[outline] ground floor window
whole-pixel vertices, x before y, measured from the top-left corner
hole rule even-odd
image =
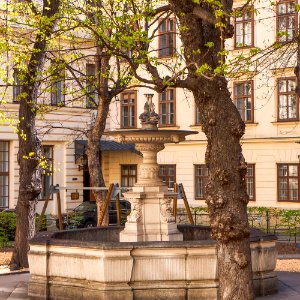
[[[278,201],[288,201],[295,202],[299,201],[299,165],[297,164],[278,164],[277,166],[278,188]]]
[[[209,174],[208,168],[203,164],[198,164],[194,166],[195,182],[195,199],[204,199],[205,197],[205,187],[207,183]]]
[[[0,210],[4,208],[8,208],[9,206],[9,142],[5,141],[0,141]]]
[[[163,181],[168,187],[169,188],[174,188],[174,184],[176,181],[176,165],[160,165],[159,174],[160,177]]]
[[[121,165],[121,187],[133,187],[134,185],[137,181],[137,165]]]
[[[44,159],[46,163],[45,166],[42,171],[42,179],[41,177],[42,183],[42,191],[40,195],[40,199],[43,200],[47,198],[49,193],[50,187],[53,183],[53,146],[47,146],[42,146],[42,159]],[[50,199],[52,199],[52,197],[50,194]]]
[[[253,164],[247,164],[247,173],[245,178],[246,182],[247,192],[250,201],[254,201],[255,199],[255,165]]]

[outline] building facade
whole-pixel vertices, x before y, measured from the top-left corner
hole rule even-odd
[[[262,52],[260,59],[254,58],[246,71],[241,72],[232,64],[234,75],[229,77],[229,85],[233,100],[246,124],[246,132],[241,141],[244,155],[248,165],[247,178],[247,188],[250,200],[249,206],[260,206],[290,208],[299,208],[300,198],[299,183],[300,173],[299,165],[300,145],[299,100],[295,93],[296,79],[293,71],[296,64],[294,52],[285,49],[296,49],[292,41],[298,29],[298,15],[294,1],[280,1],[273,4],[263,1],[244,7],[245,2],[235,1],[236,15],[231,19],[235,27],[234,37],[226,42],[229,63],[240,57],[248,57],[275,44],[283,45],[266,57]],[[156,110],[160,116],[159,129],[197,130],[199,134],[188,136],[186,141],[178,144],[168,144],[158,155],[161,177],[171,188],[175,182],[183,184],[190,205],[194,206],[205,205],[205,186],[208,176],[208,171],[205,164],[206,136],[202,133],[200,116],[191,93],[184,89],[170,87],[160,94],[154,93],[153,100]],[[58,81],[48,100],[52,106],[64,106],[46,113],[38,122],[39,129],[43,131],[43,150],[50,163],[50,169],[43,177],[44,189],[37,209],[41,210],[50,184],[56,184],[68,188],[61,191],[62,207],[64,211],[74,207],[84,200],[88,200],[90,195],[85,196],[82,187],[88,185],[87,174],[78,164],[75,153],[75,140],[83,139],[69,129],[87,128],[93,112],[87,98],[79,103],[59,104],[65,102],[62,82]],[[0,209],[15,207],[18,193],[18,168],[17,159],[18,145],[17,136],[7,122],[2,122],[0,129]],[[151,91],[146,88],[127,89],[112,101],[107,122],[107,130],[140,128],[139,117],[143,110],[146,99],[144,95]],[[141,157],[138,153],[120,149],[107,150],[102,152],[102,166],[106,184],[118,183],[122,186],[132,186],[137,179]],[[160,22],[158,35],[153,46],[159,59],[167,64],[175,63],[174,55],[180,47],[180,37],[176,34],[178,27],[175,17]],[[10,91],[11,101],[5,106],[8,111],[14,113],[19,108],[16,99],[18,92],[17,85]],[[94,62],[88,62],[85,73],[89,76],[95,72]],[[47,212],[55,214],[57,209],[55,200],[50,202]],[[63,123],[67,129],[53,127],[49,130],[48,123]],[[73,201],[70,194],[75,191],[79,191],[79,198]]]

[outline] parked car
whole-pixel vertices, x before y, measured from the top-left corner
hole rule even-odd
[[[63,214],[63,228],[71,229],[72,228],[80,228],[95,227],[97,224],[97,209],[95,201],[85,201],[75,208],[70,212],[66,214]],[[129,201],[125,200],[120,200],[121,222],[123,225],[126,221],[127,216],[130,212],[131,206]],[[109,225],[117,225],[117,216],[116,201],[110,201],[108,208],[109,214]],[[59,229],[58,219],[56,223]]]

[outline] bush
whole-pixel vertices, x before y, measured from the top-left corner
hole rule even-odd
[[[14,212],[4,212],[0,213],[0,239],[7,242],[10,241],[14,241],[15,237],[16,221],[16,216]]]

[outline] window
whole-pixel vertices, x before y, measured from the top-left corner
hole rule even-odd
[[[175,19],[165,19],[160,21],[159,28],[159,57],[168,57],[173,56],[176,50],[176,26]]]
[[[133,187],[134,185],[137,181],[137,165],[121,165],[121,187]]]
[[[203,164],[199,165],[195,165],[195,199],[204,199],[205,197],[205,187],[207,183],[209,174],[208,168]]]
[[[175,89],[173,89],[169,88],[159,95],[159,110],[160,122],[160,126],[174,126],[175,124]]]
[[[4,208],[8,208],[9,206],[9,142],[5,141],[0,141],[0,210]]]
[[[244,7],[236,10],[235,12],[234,25],[235,31],[234,40],[235,44],[235,48],[240,48],[249,47],[253,46],[254,42],[253,33],[254,24],[254,20],[253,7]]]
[[[86,64],[86,108],[94,108],[97,106],[98,102],[98,95],[96,91],[96,85],[95,87],[96,79],[95,75],[96,73],[95,64]]]
[[[47,198],[49,193],[50,187],[53,183],[53,146],[42,146],[42,156],[45,161],[46,161],[46,166],[44,170],[43,168],[42,175],[42,179],[41,177],[42,183],[42,191],[40,195],[40,199],[45,199]]]
[[[52,68],[53,72],[52,76],[51,93],[51,105],[57,105],[61,106],[65,104],[65,71],[61,70],[61,66],[59,66],[59,64],[54,61],[53,63],[52,61]]]
[[[245,81],[247,82],[242,82],[234,83],[234,102],[241,116],[242,120],[246,123],[250,123],[254,121],[253,116],[253,106],[252,81]]]
[[[174,184],[176,181],[176,165],[160,165],[159,174],[160,177],[163,181],[168,187],[169,188],[174,188]]]
[[[277,166],[278,184],[278,201],[287,201],[294,202],[299,201],[299,164],[278,164]]]
[[[195,107],[195,124],[197,125],[201,125],[200,111],[197,105]]]
[[[249,197],[250,202],[251,201],[255,200],[255,165],[253,164],[247,164],[247,173],[245,177],[246,183],[247,193]]]
[[[13,76],[13,102],[18,102],[19,100],[19,96],[21,93],[21,85],[19,76],[19,71],[16,69],[14,69]]]
[[[136,126],[136,101],[137,95],[136,91],[129,91],[121,94],[121,128],[135,128]]]
[[[295,36],[296,31],[297,27],[297,17],[295,9],[295,1],[280,1],[277,5],[277,40],[280,42],[287,42],[292,40]]]
[[[280,78],[282,79],[278,79],[277,85],[278,89],[278,120],[282,120],[286,121],[299,119],[298,118],[298,97],[297,97],[295,92],[296,86],[296,79],[294,78]]]

